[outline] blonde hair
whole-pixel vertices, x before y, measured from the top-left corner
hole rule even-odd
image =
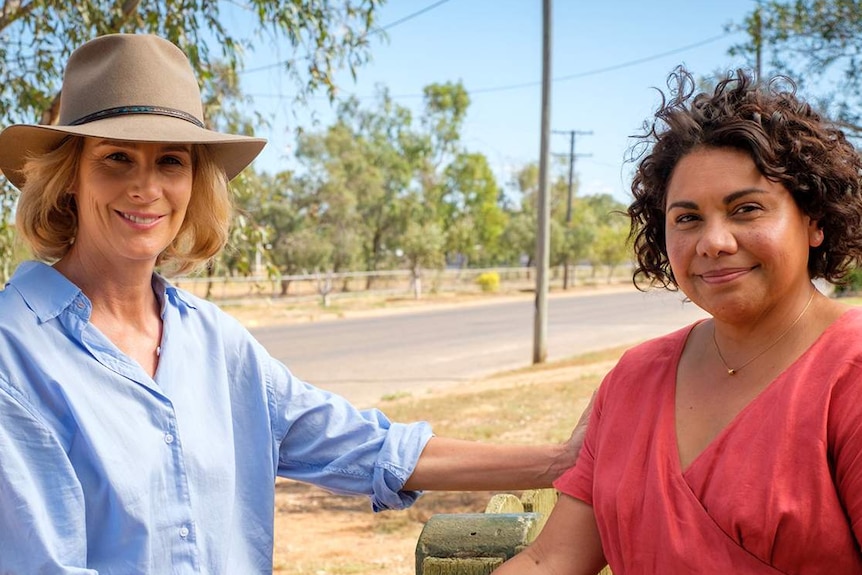
[[[78,231],[78,216],[74,196],[68,192],[75,184],[83,148],[84,138],[70,135],[55,149],[46,153],[28,158],[23,167],[25,180],[16,209],[16,229],[37,258],[52,261],[60,259],[70,250]],[[187,273],[201,266],[219,253],[226,243],[233,209],[227,178],[224,171],[205,144],[192,144],[194,172],[191,197],[186,216],[174,240],[159,256],[156,263],[168,275]]]

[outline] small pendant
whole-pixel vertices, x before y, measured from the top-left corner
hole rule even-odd
[[[155,352],[157,356],[160,356],[161,352],[161,347],[159,346],[158,345],[155,351]]]
[[[728,375],[730,375],[732,376],[736,374],[736,370],[734,369],[728,369],[727,371]]]

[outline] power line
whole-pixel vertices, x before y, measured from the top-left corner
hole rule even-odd
[[[452,0],[438,0],[437,2],[388,24],[373,29],[369,31],[369,35],[383,33],[383,32],[419,16]],[[290,59],[254,68],[243,69],[237,74],[244,74],[258,72],[281,67],[291,62]]]
[[[553,82],[561,82],[596,75],[629,67],[644,63],[682,52],[715,42],[735,33],[736,32],[728,32],[696,43],[642,58],[592,70],[553,78]],[[540,85],[539,81],[530,82],[480,89],[469,90],[469,94],[496,92]]]
[[[725,38],[737,32],[728,32],[698,42],[667,51],[642,58],[587,71],[556,77],[550,80],[554,83],[592,76],[633,66],[676,54],[712,43]],[[469,95],[500,92],[539,86],[541,81],[532,81],[513,84],[468,90]],[[424,94],[401,94],[391,96],[392,99],[404,99],[423,98]],[[267,97],[282,98],[282,95],[271,95],[259,94],[252,97]]]
[[[420,10],[402,18],[372,31],[372,33],[378,33],[389,29],[414,18],[450,1],[451,0],[440,0]]]
[[[725,38],[730,35],[735,34],[735,32],[729,32],[721,35],[712,37],[702,41],[675,49],[665,52],[615,65],[586,72],[573,74],[556,78],[555,81],[564,81],[577,78],[594,75],[632,66],[658,59],[712,43]]]

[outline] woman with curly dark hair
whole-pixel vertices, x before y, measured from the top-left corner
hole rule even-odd
[[[656,573],[862,573],[862,403],[858,399],[862,376],[862,312],[822,295],[811,282],[819,277],[835,283],[862,260],[862,160],[840,129],[797,97],[794,84],[785,77],[761,84],[742,70],[728,76],[710,93],[697,93],[692,75],[680,67],[670,76],[669,91],[642,139],[629,212],[637,262],[634,283],[677,289],[713,317],[629,350],[604,380],[596,396],[585,444],[576,465],[554,483],[562,496],[538,540],[498,573],[597,573],[607,562],[616,574]]]

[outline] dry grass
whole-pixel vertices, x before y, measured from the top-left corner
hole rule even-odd
[[[492,492],[445,493],[429,492],[411,508],[402,512],[372,513],[366,499],[334,496],[312,486],[286,480],[278,480],[276,498],[274,572],[284,575],[414,575],[414,548],[425,522],[435,513],[482,512]],[[487,441],[532,444],[566,440],[597,384],[622,353],[622,348],[498,374],[457,387],[419,395],[399,394],[385,399],[377,405],[395,421],[429,420],[438,435]],[[435,307],[484,304],[505,299],[532,298],[531,294],[504,292],[496,294],[431,294],[419,302],[408,297],[361,297],[342,300],[325,309],[312,300],[289,305],[281,300],[260,300],[240,306],[222,305],[249,328],[265,325],[406,312]]]
[[[295,575],[412,575],[414,571],[414,549],[423,525],[433,513],[482,512],[491,492],[454,493],[435,492],[427,494],[408,511],[371,514],[367,500],[332,496],[316,488],[289,481],[279,481],[277,488],[276,544],[274,567],[276,573]],[[382,401],[380,408],[395,421],[425,420],[430,422],[438,435],[495,442],[527,443],[558,442],[566,439],[601,378],[620,356],[622,349],[615,349],[567,360],[499,374],[456,389],[421,398],[401,396]]]

